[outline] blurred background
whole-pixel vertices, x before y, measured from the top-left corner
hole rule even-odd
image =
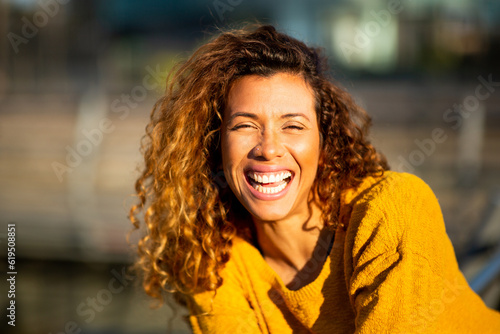
[[[151,300],[136,286],[137,280],[125,272],[133,257],[125,237],[131,226],[126,213],[134,202],[133,187],[141,161],[139,145],[153,105],[162,93],[168,71],[209,38],[215,31],[257,20],[270,24],[312,45],[323,47],[330,60],[331,73],[373,117],[372,141],[387,157],[393,170],[415,173],[429,184],[439,199],[451,240],[468,281],[490,307],[500,309],[499,249],[500,229],[500,2],[492,0],[360,1],[321,0],[305,1],[226,0],[148,0],[138,1],[0,0],[0,254],[2,277],[7,276],[7,224],[16,226],[16,327],[7,326],[6,309],[10,301],[6,279],[0,281],[1,333],[116,333],[190,333],[183,319],[184,309],[166,306],[151,311]]]

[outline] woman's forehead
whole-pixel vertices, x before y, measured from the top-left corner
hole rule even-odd
[[[227,100],[225,118],[232,118],[235,114],[244,113],[253,113],[257,114],[264,113],[270,116],[273,115],[280,117],[284,114],[304,114],[306,118],[310,117],[314,114],[315,98],[312,90],[301,76],[287,73],[278,73],[269,77],[265,77],[254,75],[249,75],[238,79],[232,86],[229,92]]]

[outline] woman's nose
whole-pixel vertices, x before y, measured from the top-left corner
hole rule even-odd
[[[265,131],[262,135],[259,143],[255,146],[254,151],[256,157],[261,157],[267,160],[271,160],[278,157],[282,157],[285,153],[285,149],[283,143],[280,139],[280,135],[271,131]]]

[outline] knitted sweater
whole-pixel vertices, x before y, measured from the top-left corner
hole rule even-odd
[[[222,271],[223,285],[215,292],[204,292],[192,296],[188,302],[191,314],[190,320],[194,333],[450,333],[500,333],[500,313],[487,308],[482,301],[470,288],[458,267],[453,248],[447,235],[439,205],[431,189],[416,176],[387,171],[381,178],[368,177],[357,189],[345,191],[341,200],[341,220],[347,224],[347,228],[337,228],[333,245],[323,264],[313,259],[325,258],[325,253],[314,254],[310,270],[323,266],[315,281],[294,291],[286,287],[280,278],[268,265],[257,248],[242,239],[234,240],[230,260]],[[327,252],[330,246],[325,244],[321,251]]]

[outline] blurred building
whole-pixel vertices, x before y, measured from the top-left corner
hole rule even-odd
[[[10,0],[0,2],[0,35],[5,36],[0,43],[0,207],[2,226],[15,222],[18,230],[18,257],[28,263],[61,261],[78,272],[86,265],[122,265],[131,262],[131,252],[125,237],[131,226],[127,218],[128,209],[134,202],[134,184],[141,161],[140,140],[154,102],[162,93],[167,74],[175,63],[185,58],[215,31],[257,20],[271,24],[310,44],[323,47],[330,61],[332,76],[341,83],[374,118],[373,141],[388,158],[393,169],[415,173],[429,183],[440,200],[450,236],[461,259],[473,249],[492,249],[499,239],[500,137],[500,2],[491,0],[377,1],[265,1],[261,0],[129,1]],[[472,278],[491,253],[486,252],[485,260],[467,270]],[[75,278],[69,279],[63,275],[59,284],[79,284]],[[68,300],[69,308],[76,309],[79,298]],[[491,292],[492,303],[498,303],[498,292]]]

